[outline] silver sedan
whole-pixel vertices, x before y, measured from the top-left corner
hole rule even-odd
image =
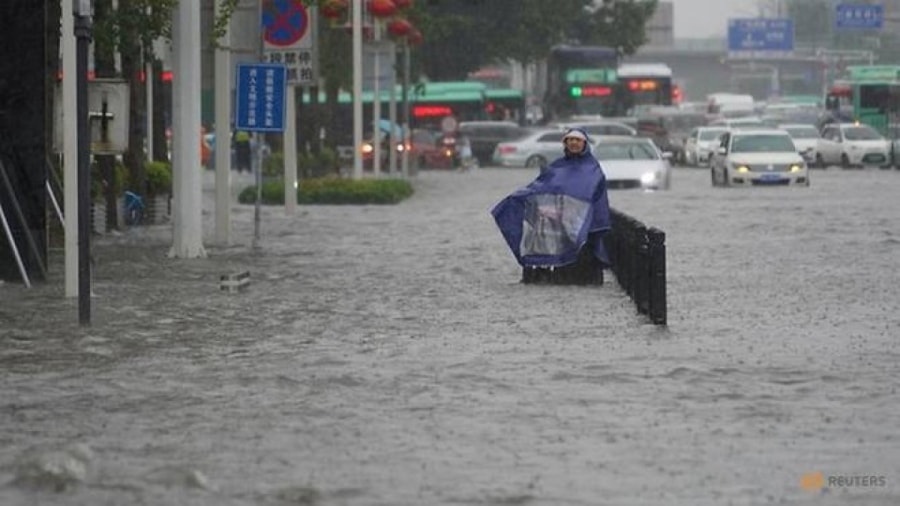
[[[517,139],[498,143],[493,154],[493,162],[499,166],[509,167],[544,168],[550,163],[563,155],[562,137],[564,132],[557,128],[547,128],[530,131],[531,132]]]
[[[592,146],[594,155],[600,163],[606,177],[608,188],[634,188],[658,190],[668,190],[671,185],[671,165],[667,155],[663,155],[651,139],[625,136],[608,136],[599,138]]]

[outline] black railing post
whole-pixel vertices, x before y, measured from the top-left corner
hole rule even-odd
[[[639,314],[647,315],[651,322],[658,325],[667,325],[665,233],[658,229],[647,226],[640,221],[614,209],[610,209],[611,229],[601,237],[609,258],[611,270],[620,286],[634,303]],[[554,269],[543,267],[523,267],[522,282],[528,284],[593,284],[595,264],[589,255],[580,255],[575,265]]]
[[[637,266],[636,273],[635,301],[639,314],[648,314],[650,311],[650,286],[649,281],[650,275],[650,252],[647,228],[642,223],[637,229],[637,234],[638,242],[635,249]]]
[[[651,320],[654,324],[667,325],[666,262],[665,232],[655,228],[650,228],[648,232],[650,267],[650,292],[649,315]]]

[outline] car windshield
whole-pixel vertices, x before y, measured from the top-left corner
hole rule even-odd
[[[791,139],[788,135],[773,134],[754,134],[750,135],[734,135],[731,152],[740,153],[769,152],[794,152],[796,149]]]
[[[867,126],[857,126],[853,127],[844,128],[844,135],[847,140],[877,140],[882,138],[878,132],[872,128]]]
[[[595,158],[601,161],[606,160],[657,160],[658,156],[654,149],[650,146],[644,143],[622,142],[600,142],[594,146],[593,151]]]
[[[717,140],[727,129],[716,129],[714,130],[704,130],[700,132],[699,137],[700,140],[707,141]]]
[[[797,139],[809,139],[818,138],[819,134],[817,130],[813,127],[787,127],[785,129],[792,138]]]

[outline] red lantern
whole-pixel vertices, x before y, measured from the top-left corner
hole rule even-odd
[[[405,19],[401,18],[396,18],[388,23],[387,28],[388,32],[392,35],[396,37],[402,37],[408,34],[412,31],[413,27],[411,23]]]
[[[393,0],[398,10],[403,10],[411,7],[413,2],[412,0]]]
[[[320,10],[321,14],[326,18],[334,20],[341,17],[348,9],[348,0],[327,0],[321,5]]]
[[[383,18],[392,16],[396,12],[397,8],[393,0],[369,0],[367,4],[368,9],[372,15],[378,18]]]
[[[407,36],[407,39],[410,45],[418,45],[423,42],[424,38],[421,32],[417,28],[412,28],[410,32]]]

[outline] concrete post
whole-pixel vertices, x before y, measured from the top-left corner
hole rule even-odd
[[[202,198],[200,153],[201,119],[201,107],[199,98],[201,94],[201,43],[200,2],[181,2],[172,10],[173,20],[174,75],[173,82],[173,243],[169,256],[179,258],[197,258],[207,256],[202,242]]]

